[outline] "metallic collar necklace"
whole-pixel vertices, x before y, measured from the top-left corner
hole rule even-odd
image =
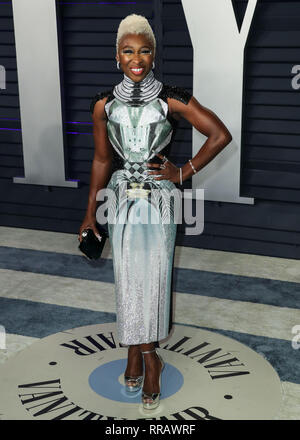
[[[120,83],[115,86],[113,91],[113,95],[121,101],[132,105],[140,106],[156,98],[161,91],[163,84],[155,78],[152,69],[146,76],[141,82],[135,82],[131,79],[124,73],[124,79]]]

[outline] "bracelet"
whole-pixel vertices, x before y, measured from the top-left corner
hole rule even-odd
[[[189,162],[193,170],[194,174],[198,173],[197,172],[192,163],[190,159],[189,158]]]

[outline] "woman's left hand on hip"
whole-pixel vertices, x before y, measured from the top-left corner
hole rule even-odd
[[[150,163],[152,162],[147,163],[147,166],[152,168],[157,168],[157,172],[156,170],[148,170],[148,175],[158,175],[158,177],[155,177],[155,180],[169,180],[175,183],[179,183],[179,168],[167,159],[164,155],[157,153],[156,156],[158,156],[161,160],[166,159],[163,164],[155,163]]]

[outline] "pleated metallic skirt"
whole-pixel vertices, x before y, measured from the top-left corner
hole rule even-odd
[[[114,271],[117,327],[118,338],[123,345],[131,345],[154,342],[166,338],[170,332],[171,309],[171,295],[174,254],[177,226],[173,214],[174,204],[170,203],[167,197],[160,197],[160,201],[151,199],[151,194],[147,197],[145,193],[137,196],[129,192],[127,198],[117,199],[115,210],[114,222],[108,222],[109,241],[111,245]],[[171,181],[161,180],[158,185],[166,194],[175,187]],[[116,176],[110,180],[108,187],[116,191],[118,186]],[[168,213],[170,214],[168,222],[163,221]]]

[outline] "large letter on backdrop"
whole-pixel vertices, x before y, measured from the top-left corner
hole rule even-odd
[[[17,64],[19,94],[25,178],[15,177],[13,182],[18,183],[74,187],[78,186],[77,181],[65,181],[65,166],[61,98],[56,7],[56,0],[12,0]]]
[[[193,177],[193,189],[204,188],[205,200],[254,204],[254,198],[240,197],[241,138],[242,117],[244,50],[250,27],[256,6],[258,0],[249,0],[240,33],[239,32],[231,0],[182,0],[183,7],[191,38],[194,52],[194,74],[193,94],[200,103],[215,112],[229,129],[233,138],[232,142],[207,165]],[[206,137],[193,128],[193,154],[195,155],[206,139]]]

